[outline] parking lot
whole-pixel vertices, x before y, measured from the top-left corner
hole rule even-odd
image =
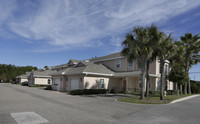
[[[187,123],[182,119],[191,119],[193,123],[200,121],[198,117],[200,112],[198,105],[199,101],[200,101],[199,97],[194,99],[191,103],[191,101],[187,101],[175,104],[167,105],[141,105],[125,103],[117,102],[116,103],[115,99],[121,97],[127,97],[122,95],[103,95],[73,96],[66,93],[62,93],[54,91],[48,91],[37,88],[32,88],[23,86],[19,86],[14,84],[0,84],[0,124],[23,124],[28,123],[32,124],[37,123],[65,124],[99,124],[128,123],[126,124],[135,123],[157,123],[166,122]],[[190,114],[185,113],[185,111],[190,112]]]
[[[13,113],[29,112],[33,112],[48,120],[48,123],[61,123],[59,124],[68,123],[92,123],[90,124],[99,123],[109,123],[114,122],[119,119],[125,117],[134,113],[142,110],[148,108],[148,106],[134,105],[115,102],[115,98],[123,97],[120,95],[107,95],[77,96],[71,96],[66,93],[62,93],[54,91],[48,91],[36,88],[33,88],[11,84],[0,84],[0,123],[15,123],[15,121],[10,114]]]

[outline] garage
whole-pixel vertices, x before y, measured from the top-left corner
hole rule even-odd
[[[55,89],[54,90],[60,91],[60,78],[56,78],[55,81],[54,86],[55,84]]]
[[[79,89],[79,79],[77,78],[73,78],[75,79],[71,79],[70,83],[71,81],[71,90],[74,90]]]

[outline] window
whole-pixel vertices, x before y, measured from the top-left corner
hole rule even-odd
[[[128,67],[131,68],[133,67],[133,61],[128,61]]]
[[[121,66],[121,60],[116,60],[115,62],[115,66],[116,68],[120,68]]]
[[[100,79],[99,89],[104,89],[104,79]]]
[[[165,65],[165,74],[168,75],[168,65]]]
[[[52,83],[51,82],[50,78],[49,80],[48,78],[48,84]]]

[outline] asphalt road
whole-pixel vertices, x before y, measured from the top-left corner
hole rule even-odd
[[[189,100],[176,103],[168,105],[141,105],[124,103],[118,102],[114,102],[116,98],[122,97],[121,95],[107,96],[72,96],[65,93],[61,93],[53,91],[47,91],[40,89],[21,86],[16,85],[12,84],[0,84],[0,124],[25,124],[27,123],[32,124],[36,123],[65,124],[148,124],[170,124],[200,124],[200,109],[199,105],[200,101],[200,97],[193,98]]]

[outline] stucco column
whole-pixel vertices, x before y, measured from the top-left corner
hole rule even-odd
[[[128,84],[128,79],[130,78],[126,77],[126,92],[128,92],[129,85]]]

